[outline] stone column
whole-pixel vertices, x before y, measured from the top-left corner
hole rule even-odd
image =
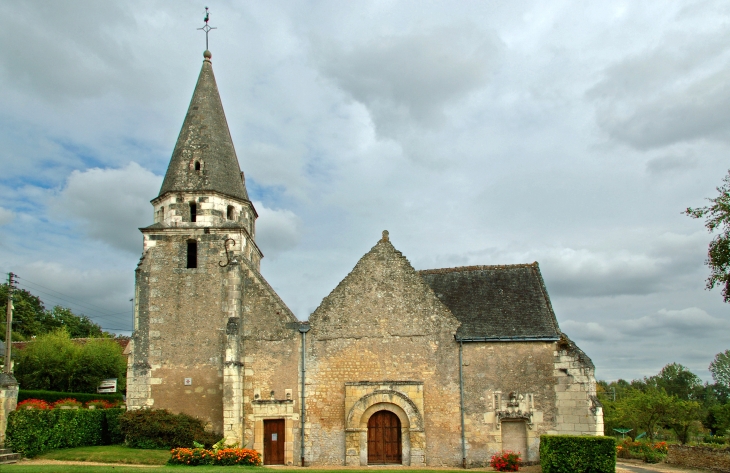
[[[9,414],[16,409],[19,388],[17,380],[10,374],[0,373],[0,447],[4,447],[5,443],[5,437],[7,426],[7,422]]]
[[[224,438],[228,444],[238,443],[242,447],[244,443],[242,410],[243,404],[243,365],[240,352],[241,300],[242,289],[241,284],[241,268],[239,263],[234,260],[229,264],[227,284],[227,312],[229,316],[226,328],[226,340],[224,369],[223,412]]]

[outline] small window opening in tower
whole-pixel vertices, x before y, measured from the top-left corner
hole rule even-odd
[[[165,215],[164,206],[162,206],[161,205],[159,214],[160,216],[160,222],[163,222],[165,217]]]
[[[188,205],[190,205],[190,221],[192,222],[196,222],[197,216],[197,207],[196,203],[192,202]]]
[[[234,220],[234,207],[229,205],[227,208],[227,220]]]
[[[194,167],[196,171],[200,171],[201,169],[201,165],[200,161],[195,161]]]
[[[187,268],[197,268],[197,241],[193,240],[187,240]]]

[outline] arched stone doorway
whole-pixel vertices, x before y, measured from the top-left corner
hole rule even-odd
[[[421,413],[423,408],[422,399],[422,382],[391,382],[385,383],[359,382],[346,384],[346,399],[353,399],[347,407],[346,426],[346,466],[365,466],[372,463],[381,464],[385,462],[381,459],[376,461],[370,454],[369,437],[370,426],[378,422],[386,422],[384,417],[369,422],[375,416],[388,416],[388,429],[391,435],[386,443],[392,444],[388,463],[417,466],[425,466],[425,449],[426,443],[423,418]],[[401,448],[394,453],[399,453],[400,461],[395,462],[393,450],[399,446]],[[393,432],[399,432],[400,436],[393,436]],[[384,411],[390,414],[379,414]],[[407,392],[403,387],[410,388]],[[398,387],[406,392],[400,392]]]
[[[374,413],[368,420],[367,435],[367,445],[368,465],[377,464],[402,464],[402,455],[401,424],[397,415],[388,410],[382,410]]]

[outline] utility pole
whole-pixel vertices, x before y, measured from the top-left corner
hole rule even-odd
[[[14,275],[11,271],[8,275],[8,292],[6,312],[6,327],[4,369],[4,373],[10,375],[12,371],[11,364],[11,353],[12,337],[11,333],[12,329],[12,316],[13,306],[12,301],[13,285],[14,281],[13,280]]]

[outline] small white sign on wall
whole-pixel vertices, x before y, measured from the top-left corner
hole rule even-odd
[[[187,386],[191,386],[192,384],[192,378],[184,378],[184,385]]]

